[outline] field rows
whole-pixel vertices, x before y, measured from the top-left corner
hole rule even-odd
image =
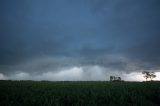
[[[55,82],[43,81],[39,82],[33,81],[0,81],[0,106],[64,106],[97,106],[101,106],[105,105],[110,106],[159,106],[160,104],[160,82],[115,82],[95,81],[80,81],[66,82],[68,81],[60,82]]]

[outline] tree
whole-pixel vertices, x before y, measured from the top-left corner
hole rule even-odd
[[[146,82],[149,77],[149,72],[145,71],[144,71],[141,73],[145,75],[143,76],[146,80]]]
[[[118,77],[118,80],[121,81],[121,77]]]
[[[113,81],[114,80],[114,76],[110,76],[110,81]]]
[[[150,72],[150,78],[152,82],[152,79],[156,77],[155,73],[154,72]]]
[[[121,81],[121,77],[110,76],[110,81]]]
[[[153,72],[144,71],[141,73],[145,75],[143,76],[146,80],[146,82],[148,78],[150,78],[152,82],[152,79],[156,77],[155,73]]]

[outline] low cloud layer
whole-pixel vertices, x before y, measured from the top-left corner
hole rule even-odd
[[[109,69],[104,68],[99,66],[91,66],[89,67],[75,67],[64,70],[60,70],[55,72],[56,71],[51,71],[38,74],[32,74],[25,72],[21,71],[17,71],[17,72],[11,75],[11,73],[9,76],[5,76],[5,75],[0,73],[0,80],[30,80],[43,81],[41,80],[48,81],[108,81],[111,75],[114,76],[120,77],[125,81],[143,81],[145,80],[141,72],[134,72],[128,73],[116,71],[112,71]],[[153,80],[160,80],[160,72],[156,72],[156,76],[158,76]]]
[[[116,0],[112,1],[108,0],[68,0],[56,0],[52,1],[48,0],[21,0],[23,1],[17,0],[12,1],[10,0],[1,0],[0,3],[0,56],[0,79],[20,79],[51,80],[105,80],[106,76],[111,74],[120,73],[129,75],[134,72],[139,73],[145,70],[159,72],[160,68],[160,44],[159,40],[160,26],[160,4],[159,0],[143,0],[139,1],[131,0]]]

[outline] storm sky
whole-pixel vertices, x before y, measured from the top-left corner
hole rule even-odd
[[[0,0],[0,79],[16,79],[21,80],[25,79],[30,80],[108,80],[110,75],[120,76],[125,80],[138,80],[142,77],[141,72],[145,70],[149,71],[160,72],[160,0]]]

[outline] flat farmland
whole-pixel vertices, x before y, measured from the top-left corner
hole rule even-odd
[[[156,81],[148,82],[119,82],[97,81],[46,81],[0,81],[0,106],[105,106],[156,106],[160,106],[160,82]]]

